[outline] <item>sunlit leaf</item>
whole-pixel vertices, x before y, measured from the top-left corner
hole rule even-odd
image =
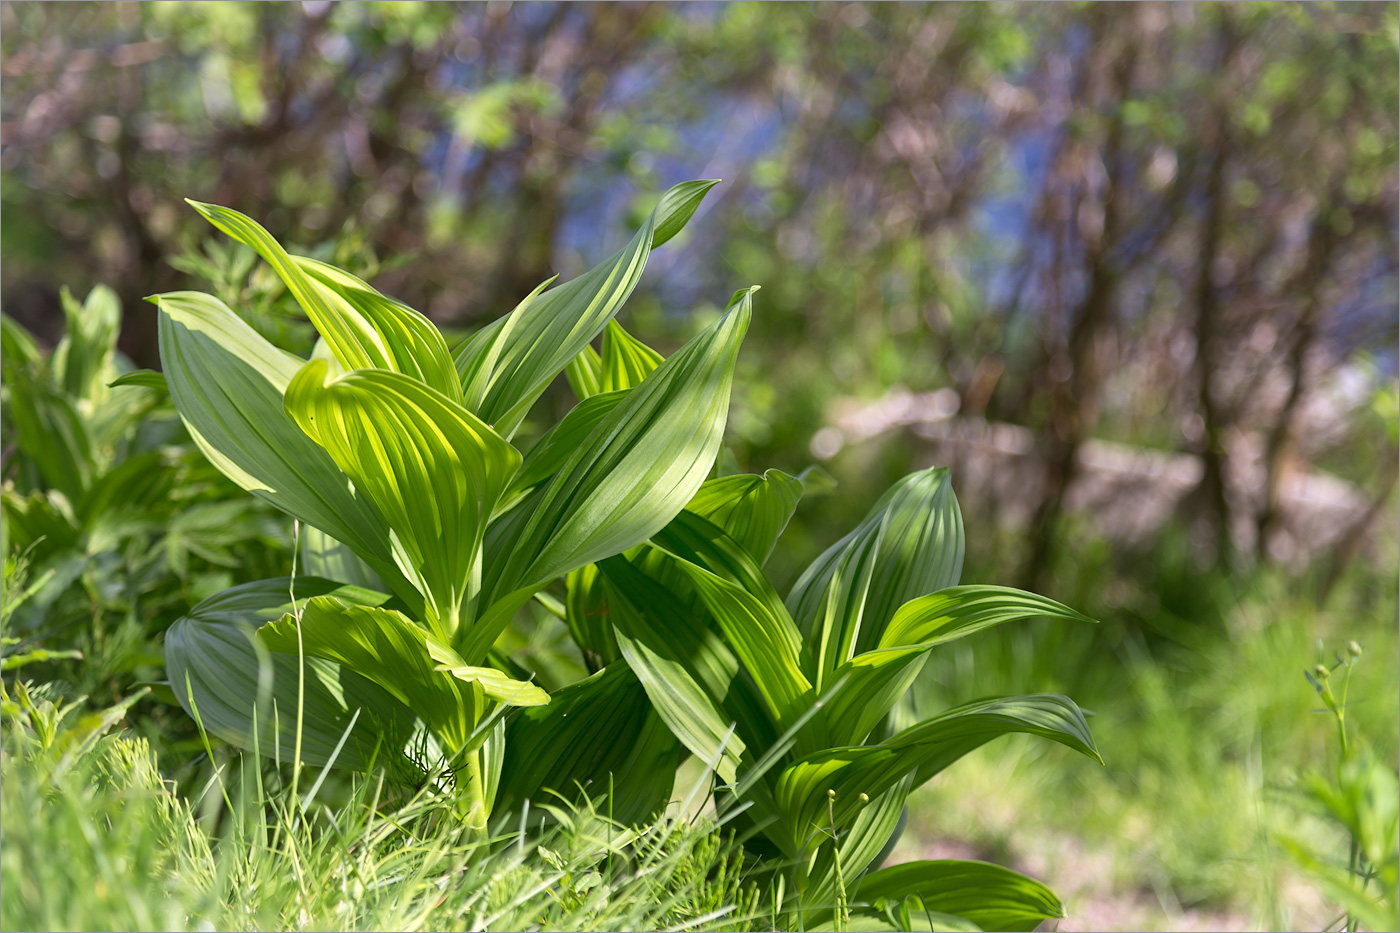
[[[190,434],[210,462],[238,485],[351,547],[410,606],[423,603],[418,591],[399,570],[385,519],[322,449],[303,432],[284,411],[283,394],[303,362],[274,347],[218,300],[197,292],[178,292],[157,296],[161,356],[173,400]]]
[[[293,258],[263,227],[239,212],[216,205],[186,201],[218,229],[255,250],[277,273],[330,347],[336,359],[346,370],[380,368],[411,375],[455,400],[460,400],[461,390],[445,344],[439,331],[422,314],[382,295],[354,277],[317,261]]]
[[[285,408],[307,435],[317,442],[377,508],[394,532],[405,559],[404,573],[419,582],[427,600],[428,620],[440,635],[452,636],[479,584],[481,546],[487,522],[520,462],[520,454],[478,418],[440,393],[405,375],[384,370],[364,370],[331,377],[325,360],[310,360],[286,388]]]
[[[718,452],[726,418],[735,361],[751,315],[751,292],[745,291],[720,320],[685,345],[621,400],[573,453],[545,487],[515,539],[509,555],[488,577],[485,590],[495,604],[463,653],[471,661],[489,647],[513,611],[535,590],[569,571],[634,547],[665,526],[684,506],[704,480]]]
[[[437,664],[426,645],[431,633],[395,610],[344,602],[328,595],[308,599],[296,614],[289,612],[258,630],[263,643],[274,652],[296,654],[299,649],[307,655],[334,661],[375,683],[424,720],[450,750],[464,748],[480,713],[471,691],[461,682],[436,670]]]
[[[1100,761],[1082,712],[1071,700],[1053,693],[975,701],[925,720],[879,744],[828,749],[808,756],[783,771],[775,787],[778,803],[790,814],[792,831],[798,834],[797,842],[829,825],[828,808],[832,806],[838,826],[847,823],[861,807],[860,795],[878,796],[914,770],[918,786],[970,751],[1001,735],[1028,732],[1066,745],[1094,759]],[[833,801],[828,799],[828,791],[836,792]]]
[[[487,360],[491,360],[490,374],[485,380],[488,387],[475,413],[509,438],[544,389],[609,322],[638,283],[650,252],[683,228],[714,181],[692,181],[671,188],[627,246],[581,276],[545,292],[506,317],[500,318],[474,335],[454,354],[462,385],[477,384]],[[497,352],[485,352],[503,330],[508,330]]]
[[[286,614],[291,608],[292,580],[282,578],[241,585],[206,599],[170,627],[165,638],[166,668],[171,688],[186,711],[197,718],[208,732],[245,750],[257,749],[265,755],[292,762],[296,747],[299,670],[297,656],[270,652],[257,641],[256,628]],[[355,726],[335,761],[339,767],[363,770],[376,763],[401,772],[409,766],[401,754],[414,733],[414,713],[377,685],[335,663],[309,656],[304,667],[305,692],[302,696],[301,753],[307,763],[320,766],[330,761],[353,719]],[[331,595],[341,602],[368,604],[385,601],[386,596],[304,576],[294,581],[298,598]]]

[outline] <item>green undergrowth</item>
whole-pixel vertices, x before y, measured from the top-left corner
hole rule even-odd
[[[755,915],[758,891],[744,882],[732,838],[710,822],[661,821],[634,833],[585,808],[553,808],[553,826],[523,838],[505,827],[483,840],[423,798],[393,801],[383,786],[368,781],[299,795],[305,804],[298,815],[274,765],[259,766],[253,756],[215,754],[220,763],[197,798],[188,801],[165,784],[145,739],[108,735],[79,763],[55,775],[52,755],[5,752],[0,783],[5,891],[0,903],[0,928],[7,930],[141,929],[146,930],[579,930],[756,929],[770,922]]]

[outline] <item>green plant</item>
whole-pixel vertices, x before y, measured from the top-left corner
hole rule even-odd
[[[713,766],[722,807],[734,806],[752,853],[774,859],[786,884],[777,901],[798,911],[789,919],[807,928],[825,923],[844,929],[856,914],[908,924],[927,911],[998,929],[1027,929],[1060,911],[1058,899],[1040,884],[992,864],[933,861],[874,871],[895,837],[908,794],[973,749],[1002,734],[1027,733],[1046,737],[1098,758],[1083,715],[1071,700],[1052,694],[979,700],[920,720],[903,700],[934,647],[991,626],[1036,617],[1085,620],[1083,616],[1051,600],[1000,586],[957,586],[964,551],[962,522],[946,469],[931,469],[907,476],[882,497],[862,523],[806,569],[784,602],[761,569],[796,504],[802,484],[783,474],[728,476],[707,482],[689,506],[643,548],[599,562],[598,594],[570,594],[570,607],[606,607],[620,653],[636,673],[656,710],[689,750]]]
[[[1349,856],[1344,868],[1296,838],[1284,835],[1282,842],[1297,864],[1315,877],[1328,896],[1342,905],[1345,931],[1352,933],[1361,925],[1372,930],[1400,929],[1400,797],[1400,784],[1395,769],[1347,733],[1347,706],[1352,670],[1363,654],[1360,644],[1350,641],[1344,658],[1339,653],[1329,665],[1319,642],[1319,658],[1313,672],[1303,672],[1335,722],[1339,755],[1329,772],[1311,771],[1304,776],[1302,790],[1310,807],[1344,832],[1348,841]],[[1333,689],[1339,671],[1340,691]]]
[[[750,317],[750,291],[738,292],[723,318],[640,379],[630,339],[613,324],[600,362],[613,375],[606,391],[576,408],[523,454],[509,442],[544,389],[611,320],[639,278],[649,252],[680,230],[712,183],[695,181],[671,189],[629,245],[583,276],[551,290],[537,289],[511,313],[475,334],[452,355],[432,322],[339,269],[287,253],[253,221],[222,207],[195,205],[216,226],[255,249],[278,274],[322,336],[309,362],[276,350],[219,300],[193,291],[159,295],[161,355],[171,396],[191,435],[212,462],[234,481],[312,528],[301,559],[309,577],[254,582],[211,597],[169,628],[166,665],[174,693],[216,736],[290,761],[364,768],[377,760],[397,776],[449,788],[464,820],[482,829],[504,788],[517,799],[609,775],[625,821],[656,811],[669,796],[678,748],[621,662],[551,696],[492,648],[516,612],[562,574],[643,543],[684,507],[706,476],[719,450],[735,357]],[[538,707],[507,721],[501,717],[511,707]],[[596,715],[607,707],[622,714],[606,721]]]
[[[746,828],[746,848],[776,872],[772,900],[790,923],[848,925],[854,912],[911,922],[911,909],[1011,929],[1058,915],[1058,900],[1040,884],[994,865],[932,862],[871,873],[895,835],[908,793],[990,738],[1011,733],[1040,734],[1097,758],[1082,712],[1069,699],[1051,694],[975,701],[920,721],[902,700],[935,646],[996,624],[1035,617],[1086,618],[1052,600],[1001,587],[959,587],[964,528],[946,469],[921,471],[895,485],[857,528],[813,563],[783,603],[761,569],[803,493],[803,480],[780,472],[707,478],[720,446],[737,348],[748,325],[752,289],[736,293],[725,315],[667,360],[612,321],[651,249],[679,230],[711,182],[673,188],[627,247],[587,274],[553,290],[540,289],[452,353],[428,320],[337,268],[288,254],[257,225],[234,211],[196,204],[216,226],[258,251],[285,282],[323,338],[308,362],[275,351],[217,299],[192,292],[159,295],[162,356],[173,399],[197,444],[232,479],[317,530],[317,546],[302,553],[309,576],[253,582],[207,599],[169,629],[166,646],[171,687],[213,735],[288,761],[365,769],[383,763],[394,778],[448,791],[463,821],[481,830],[494,810],[521,810],[543,792],[606,794],[611,813],[626,823],[655,812],[668,798],[676,766],[686,750],[714,769],[722,802]],[[563,617],[594,674],[549,694],[493,646],[516,613],[534,599]],[[510,441],[546,384],[564,370],[580,403],[522,454]],[[564,600],[541,591],[564,577]]]

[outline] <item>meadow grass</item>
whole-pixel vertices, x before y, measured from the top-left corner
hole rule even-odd
[[[7,930],[65,929],[222,930],[530,930],[750,929],[765,923],[756,914],[757,890],[745,885],[731,839],[712,823],[663,820],[634,833],[585,808],[549,807],[552,825],[524,836],[505,826],[483,839],[424,796],[393,801],[383,785],[369,780],[319,786],[320,796],[297,814],[275,766],[215,749],[217,764],[197,800],[185,800],[164,782],[145,740],[110,735],[82,762],[53,779],[46,758],[5,752],[2,788],[4,898],[0,900],[0,926]]]

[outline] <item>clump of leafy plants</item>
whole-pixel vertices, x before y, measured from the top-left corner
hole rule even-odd
[[[22,655],[32,664],[86,657],[88,663],[61,668],[78,692],[92,692],[158,674],[161,662],[158,639],[166,625],[194,600],[227,587],[241,573],[259,575],[285,563],[284,531],[269,508],[243,494],[193,449],[159,382],[138,374],[116,348],[122,313],[115,292],[98,285],[81,303],[65,290],[60,295],[67,331],[51,352],[44,352],[26,328],[7,316],[0,316],[3,386],[0,392],[0,430],[6,438],[0,505],[7,573],[24,569],[25,587],[11,587],[6,609],[5,670],[17,666]]]
[[[1056,695],[989,698],[920,719],[905,697],[932,649],[991,625],[1037,617],[1085,620],[1052,600],[1002,587],[960,586],[964,529],[947,469],[922,470],[899,482],[780,599],[762,568],[804,492],[804,479],[779,472],[715,476],[737,355],[752,314],[753,288],[736,291],[723,316],[666,359],[613,320],[641,276],[649,253],[682,229],[713,182],[689,182],[670,189],[628,245],[585,274],[551,289],[548,282],[453,351],[430,320],[333,265],[290,254],[250,218],[216,205],[193,204],[217,228],[255,250],[279,276],[321,336],[308,360],[277,350],[222,301],[194,291],[157,295],[164,382],[190,434],[212,463],[235,483],[290,515],[300,527],[300,567],[290,576],[243,584],[203,600],[168,630],[165,646],[170,688],[208,731],[240,747],[289,762],[383,771],[396,783],[430,788],[476,833],[549,797],[606,798],[611,817],[626,825],[658,814],[669,801],[677,767],[688,753],[708,767],[720,813],[736,828],[777,926],[847,928],[853,923],[974,925],[1024,930],[1061,912],[1056,897],[1033,880],[987,863],[930,861],[876,870],[896,834],[908,793],[990,739],[1009,733],[1037,734],[1098,758],[1082,711]],[[496,642],[532,600],[563,618],[592,675],[548,691]],[[516,437],[539,396],[563,372],[580,401],[529,445]]]

